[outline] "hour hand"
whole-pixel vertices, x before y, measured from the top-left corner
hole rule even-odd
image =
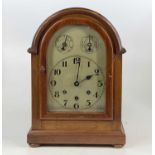
[[[80,83],[86,80],[89,80],[95,75],[97,74],[90,74],[92,75],[88,75],[82,80],[78,82]]]
[[[90,75],[88,75],[84,78],[87,80],[90,80],[94,74]]]

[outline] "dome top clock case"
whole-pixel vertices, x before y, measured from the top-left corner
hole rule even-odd
[[[36,146],[48,144],[85,145],[112,145],[119,148],[125,144],[125,136],[123,127],[121,121],[121,97],[122,55],[125,51],[121,44],[119,37],[115,29],[107,19],[94,11],[82,8],[69,8],[58,12],[46,19],[36,32],[31,48],[27,51],[31,53],[32,65],[32,126],[28,134],[27,141],[32,146]]]

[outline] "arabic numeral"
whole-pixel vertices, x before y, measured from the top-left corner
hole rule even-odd
[[[67,61],[62,61],[62,67],[67,67]]]
[[[54,75],[60,75],[61,74],[61,70],[59,69],[54,69]]]
[[[59,91],[55,91],[54,96],[55,97],[59,98],[60,94],[59,96]]]
[[[96,75],[99,75],[99,71],[100,73],[99,69],[95,69],[94,71]]]
[[[80,104],[76,103],[73,105],[74,109],[79,109],[79,105]]]
[[[103,82],[100,80],[98,80],[97,86],[100,87],[104,86],[103,85]]]
[[[89,107],[91,105],[91,101],[90,100],[86,100],[86,101],[88,104]]]
[[[80,63],[80,57],[76,57],[73,59],[73,63],[76,64]]]
[[[68,102],[68,100],[64,100],[64,106],[66,106]]]
[[[55,80],[51,80],[50,82],[51,86],[56,86],[56,81]]]

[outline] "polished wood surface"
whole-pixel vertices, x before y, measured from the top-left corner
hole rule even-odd
[[[44,35],[40,43],[39,56],[39,68],[48,68],[46,67],[47,61],[46,63],[47,51],[48,45],[51,38],[57,30],[67,25],[71,24],[75,24],[88,25],[90,26],[97,31],[102,37],[105,43],[106,48],[108,52],[107,53],[107,62],[106,66],[107,70],[106,75],[106,109],[104,113],[96,113],[94,112],[85,114],[84,112],[77,112],[79,113],[71,112],[68,113],[64,112],[48,112],[47,105],[47,75],[46,71],[42,72],[40,72],[39,79],[39,87],[42,88],[39,92],[40,101],[41,113],[41,118],[39,119],[46,120],[74,120],[112,120],[113,118],[113,103],[112,105],[113,99],[113,56],[113,50],[112,43],[109,37],[109,36],[100,24],[94,19],[90,17],[89,18],[84,15],[79,16],[75,15],[71,15],[69,16],[62,18],[64,19],[59,20],[53,25],[49,28],[49,29]]]
[[[95,127],[93,130],[87,129],[88,130],[79,131],[78,129],[74,130],[70,129],[62,130],[54,130],[50,129],[46,130],[42,129],[43,130],[31,130],[28,135],[28,143],[31,144],[75,144],[94,145],[114,145],[112,146],[119,145],[124,145],[125,143],[125,136],[124,131],[121,125],[120,124],[118,129],[118,127],[116,128],[111,127],[112,125],[112,124],[105,127],[107,128],[102,128],[102,131],[99,132],[98,129],[96,132]]]
[[[27,51],[31,53],[32,65],[32,127],[29,132],[27,138],[28,143],[32,146],[38,146],[44,144],[62,144],[99,145],[112,145],[116,147],[119,147],[125,144],[125,135],[123,127],[121,121],[121,111],[122,67],[122,54],[126,51],[122,47],[121,42],[117,33],[114,28],[106,18],[95,12],[87,9],[79,8],[71,8],[60,11],[53,15],[48,18],[40,27],[36,33],[32,45],[32,47]],[[88,25],[92,27],[101,34],[102,37],[106,44],[108,50],[107,55],[107,72],[106,76],[107,84],[107,95],[106,112],[101,114],[95,113],[96,114],[89,113],[85,114],[81,113],[65,113],[47,112],[46,91],[46,82],[47,78],[46,71],[46,51],[49,40],[52,36],[54,32],[63,26],[69,24],[77,24],[81,24]]]

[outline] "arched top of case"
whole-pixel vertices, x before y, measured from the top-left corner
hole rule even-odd
[[[50,27],[51,26],[56,22],[61,19],[62,19],[67,16],[72,15],[70,16],[76,15],[81,16],[79,15],[84,15],[88,17],[90,17],[96,20],[99,24],[103,26],[105,31],[107,32],[110,37],[111,40],[114,48],[114,54],[122,54],[126,52],[126,50],[122,47],[120,38],[116,30],[112,24],[103,16],[96,12],[88,9],[82,8],[68,8],[57,12],[46,19],[41,25],[38,29],[34,37],[31,48],[28,49],[28,52],[32,54],[38,54],[39,50],[39,45],[42,38],[47,31]]]

